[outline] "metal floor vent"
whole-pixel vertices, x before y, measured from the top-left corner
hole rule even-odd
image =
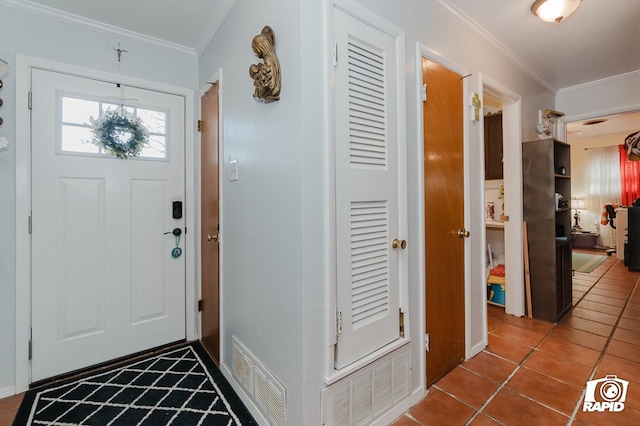
[[[410,345],[405,346],[379,359],[324,389],[322,393],[322,425],[329,426],[347,426],[368,424],[386,412],[399,402],[410,395],[410,370],[411,366]]]
[[[276,426],[286,426],[286,396],[285,389],[234,335],[232,338],[232,373],[235,378],[268,420],[271,425]]]

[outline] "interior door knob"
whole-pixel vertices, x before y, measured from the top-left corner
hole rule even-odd
[[[470,234],[471,233],[467,230],[463,228],[463,229],[458,230],[458,234],[459,238],[469,238]]]
[[[405,249],[407,245],[407,244],[406,240],[402,240],[395,238],[392,243],[392,248],[395,249],[399,249],[397,248],[404,249]]]
[[[207,241],[212,241],[218,242],[218,234],[210,235],[212,234],[207,234]]]

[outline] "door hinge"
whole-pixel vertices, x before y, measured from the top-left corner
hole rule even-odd
[[[400,307],[399,310],[399,337],[405,337],[404,324],[404,314],[401,309]]]
[[[32,340],[29,340],[28,347],[28,360],[32,360],[33,352],[32,354],[33,350]]]
[[[337,333],[339,336],[342,332],[342,311],[338,310],[337,313]]]
[[[338,62],[338,46],[337,42],[334,46],[333,53],[333,65],[336,66],[337,66]]]
[[[200,132],[202,131],[203,124],[202,120],[198,120],[197,123],[197,131]]]
[[[423,102],[426,102],[427,100],[427,84],[423,84],[421,88],[421,98]]]
[[[425,336],[425,351],[428,352],[430,351],[430,338],[429,333],[426,333]]]
[[[30,214],[28,218],[28,233],[31,234],[32,234],[32,215]]]
[[[203,300],[198,300],[198,312],[201,312],[203,309]]]
[[[31,110],[32,108],[32,93],[30,90],[28,93],[28,109]]]

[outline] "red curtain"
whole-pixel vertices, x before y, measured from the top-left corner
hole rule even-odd
[[[622,205],[627,206],[631,206],[633,202],[638,198],[640,198],[640,161],[632,161],[628,160],[627,153],[624,148],[624,145],[619,145],[620,169],[621,179],[622,201]]]

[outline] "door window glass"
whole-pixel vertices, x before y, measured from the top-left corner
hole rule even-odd
[[[101,147],[92,142],[95,126],[106,111],[124,111],[132,116],[139,118],[149,133],[149,140],[137,158],[157,159],[168,160],[167,128],[168,114],[164,111],[128,105],[124,105],[100,100],[86,99],[78,97],[63,95],[61,97],[60,132],[59,153],[68,154],[112,156]]]

